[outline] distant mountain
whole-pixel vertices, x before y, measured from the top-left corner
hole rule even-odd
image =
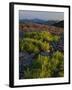
[[[44,20],[36,19],[30,19],[32,20],[28,19],[24,19],[20,20],[20,23],[35,23],[42,24],[46,22]]]
[[[60,27],[64,28],[64,20],[61,21],[54,24],[53,25],[53,26]]]
[[[18,23],[24,24],[29,23],[33,23],[42,24],[49,25],[53,25],[55,23],[60,22],[57,20],[49,20],[45,21],[47,20],[35,19],[30,19],[32,20],[27,19],[23,19],[18,21],[20,22]]]

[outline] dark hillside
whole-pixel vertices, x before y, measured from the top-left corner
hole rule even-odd
[[[64,20],[61,21],[57,23],[53,24],[53,26],[60,27],[64,28]]]

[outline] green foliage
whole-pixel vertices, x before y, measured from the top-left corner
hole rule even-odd
[[[55,35],[50,34],[49,32],[44,31],[42,32],[27,32],[24,34],[24,38],[23,39],[19,41],[19,45],[20,51],[26,51],[30,53],[33,52],[33,53],[37,53],[41,51],[48,51],[51,47],[48,42],[49,41],[55,41],[55,42],[59,40],[59,37]]]
[[[60,52],[58,51],[54,53],[52,57],[51,63],[53,64],[52,68],[53,74],[53,76],[57,77],[58,76],[63,76],[64,74],[64,61],[63,54]]]
[[[20,42],[19,46],[20,44],[20,50],[22,51],[33,52],[34,53],[42,51],[48,51],[50,48],[49,43],[40,41],[41,40],[37,40],[28,38],[25,38],[21,41]]]
[[[26,32],[24,36],[24,38],[33,38],[34,39],[44,41],[42,40],[47,41],[58,41],[60,37],[56,35],[50,33],[46,31],[41,31],[43,32]]]
[[[39,78],[52,77],[63,77],[64,75],[64,71],[63,67],[64,69],[63,61],[64,63],[63,58],[63,54],[60,52],[58,51],[54,53],[52,57],[47,56],[43,56],[39,54],[32,63],[32,64],[29,71],[28,70],[24,72],[26,73],[23,75],[28,75],[25,77],[29,78],[28,74],[29,75],[30,73],[31,78]]]
[[[19,44],[19,50],[25,52],[23,51],[30,53],[34,53],[35,55],[34,59],[33,57],[34,61],[33,59],[31,66],[27,66],[27,67],[24,71],[24,78],[39,78],[54,77],[63,77],[64,75],[64,56],[63,58],[64,54],[62,52],[58,51],[55,51],[51,54],[53,55],[48,56],[46,55],[44,56],[39,53],[42,52],[46,52],[54,50],[54,49],[50,43],[51,42],[58,42],[60,38],[60,37],[56,35],[52,35],[51,33],[44,31],[42,32],[26,32],[24,35],[23,39],[20,39]]]
[[[27,68],[24,72],[24,78],[28,78],[28,79],[32,77],[31,74],[31,72],[29,68],[27,66]]]

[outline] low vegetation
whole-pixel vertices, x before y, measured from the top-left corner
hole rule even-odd
[[[64,69],[63,64],[63,54],[60,52],[58,51],[54,53],[52,57],[47,56],[43,56],[39,54],[32,63],[32,65],[28,67],[27,65],[25,72],[24,70],[24,78],[40,78],[53,77],[63,77],[64,73],[63,67]]]
[[[27,65],[23,66],[23,67],[22,71],[20,71],[22,74],[22,78],[20,75],[20,79],[23,78],[27,79],[31,78],[29,79],[34,78],[39,78],[54,77],[63,77],[64,75],[64,52],[62,52],[59,50],[55,50],[55,49],[52,43],[54,43],[54,44],[59,42],[61,38],[60,34],[59,36],[54,34],[52,34],[46,31],[41,31],[39,32],[25,32],[23,38],[20,39],[19,44],[19,52],[26,52],[30,54],[33,53],[34,55],[31,65]],[[49,55],[42,55],[41,52],[43,53],[47,53]]]

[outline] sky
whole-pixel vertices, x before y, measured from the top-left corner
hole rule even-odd
[[[23,10],[19,10],[19,19],[36,19],[49,20],[63,20],[64,18],[64,13],[62,12],[55,12],[41,11],[37,11]]]

